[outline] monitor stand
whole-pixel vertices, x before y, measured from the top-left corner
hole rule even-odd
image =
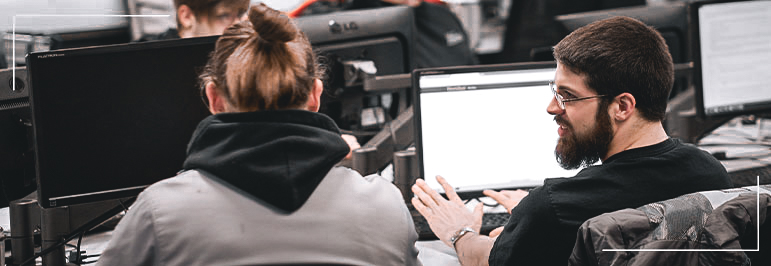
[[[41,251],[43,266],[55,266],[74,265],[66,261],[65,248],[64,244],[77,237],[82,233],[95,227],[126,209],[133,201],[134,197],[52,208],[42,208],[37,204],[36,193],[32,193],[26,197],[18,200],[12,201],[10,205],[10,211],[12,256],[7,265],[19,265],[28,262],[24,265],[35,265],[34,260],[30,260],[35,256],[34,234],[36,229],[40,228],[41,242]]]
[[[356,170],[362,175],[367,175],[376,173],[387,165],[394,159],[394,152],[400,151],[408,147],[414,140],[413,108],[408,107],[395,119],[387,124],[371,139],[359,148],[353,151],[352,158],[352,169]]]
[[[665,120],[663,121],[666,131],[670,137],[678,138],[693,144],[698,144],[700,139],[733,118],[734,117],[706,118],[700,117],[697,113],[695,105],[695,95],[694,88],[690,87],[689,89],[677,95],[669,101]]]

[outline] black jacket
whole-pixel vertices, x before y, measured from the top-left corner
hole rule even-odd
[[[577,240],[568,265],[750,265],[750,257],[738,249],[752,250],[757,249],[758,221],[760,222],[760,232],[771,230],[766,221],[771,217],[771,185],[761,186],[760,202],[756,191],[751,191],[755,186],[738,189],[692,193],[668,200],[649,204],[636,209],[626,209],[601,215],[588,220],[579,228]],[[608,249],[718,249],[722,251],[678,252],[656,251],[602,251]],[[753,254],[752,265],[769,265],[769,255]],[[761,247],[766,246],[769,234],[765,234],[765,238],[761,237]],[[759,206],[761,213],[756,213]],[[722,250],[731,249],[735,251]]]

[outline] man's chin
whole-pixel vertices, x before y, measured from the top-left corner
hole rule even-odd
[[[559,143],[556,147],[554,152],[556,160],[560,167],[566,170],[573,170],[581,168],[588,165],[587,162],[590,158],[579,156],[575,153],[575,151]],[[572,149],[576,149],[573,146]],[[574,152],[571,154],[568,152]]]
[[[571,141],[570,143],[566,137],[559,137],[557,143],[555,147],[555,153],[559,154],[560,155],[564,155],[564,152],[568,150],[570,148],[567,146],[573,146]]]

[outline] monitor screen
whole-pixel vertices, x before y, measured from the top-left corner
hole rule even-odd
[[[692,37],[695,43],[694,61],[697,110],[702,116],[713,117],[757,113],[771,110],[771,89],[767,89],[766,75],[771,72],[771,50],[768,45],[771,41],[771,1],[708,1],[693,3],[691,10]]]
[[[554,96],[548,85],[555,75],[556,63],[521,63],[501,65],[456,67],[452,68],[416,70],[414,77],[417,94],[415,109],[415,117],[417,132],[417,153],[423,177],[432,188],[442,190],[434,177],[440,174],[461,193],[480,191],[484,189],[525,188],[543,185],[544,178],[573,176],[579,170],[565,170],[557,163],[554,153],[558,138],[557,125],[554,121],[554,116],[547,113],[546,108]]]
[[[210,37],[128,44],[32,53],[27,57],[36,162],[38,201],[42,207],[55,207],[136,195],[147,186],[160,180],[174,176],[181,168],[186,155],[187,144],[197,124],[209,114],[200,94],[197,78],[215,45],[216,37]]]

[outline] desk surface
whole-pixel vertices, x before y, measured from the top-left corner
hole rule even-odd
[[[771,184],[771,120],[765,119],[758,119],[755,124],[746,125],[741,123],[741,118],[735,118],[712,132],[699,141],[698,146],[703,149],[713,154],[722,154],[720,160],[725,167],[737,187],[755,185],[757,181],[757,177],[760,177],[760,184]]]

